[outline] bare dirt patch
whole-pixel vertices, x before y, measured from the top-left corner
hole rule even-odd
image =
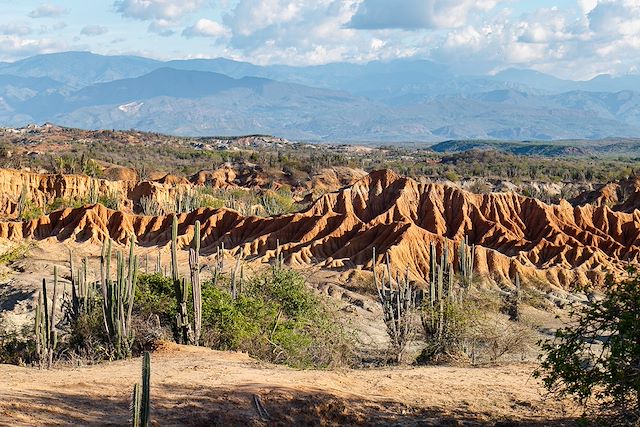
[[[155,425],[244,425],[248,426],[281,425],[574,425],[570,417],[577,414],[566,403],[544,398],[541,387],[530,375],[534,365],[526,364],[479,368],[439,367],[411,367],[331,371],[298,371],[257,361],[244,354],[222,352],[165,343],[152,356],[152,415]],[[125,425],[129,418],[129,397],[133,383],[139,380],[140,360],[135,359],[82,367],[59,367],[50,371],[5,365],[0,366],[0,425]]]

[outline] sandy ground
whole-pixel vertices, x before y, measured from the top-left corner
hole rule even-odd
[[[243,354],[222,352],[167,343],[152,355],[151,404],[154,425],[194,425],[198,426],[225,425],[265,426],[276,425],[536,425],[572,425],[571,416],[578,415],[563,403],[542,397],[540,385],[529,376],[534,366],[527,364],[485,368],[415,367],[333,371],[299,371],[258,362]],[[59,367],[49,371],[0,364],[0,425],[127,425],[129,417],[129,396],[134,382],[139,381],[140,358],[79,368]],[[257,406],[262,406],[267,411],[260,416]]]

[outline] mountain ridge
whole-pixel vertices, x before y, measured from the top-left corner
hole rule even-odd
[[[530,70],[509,69],[492,76],[463,76],[444,65],[425,60],[400,60],[360,64],[338,63],[307,67],[261,66],[222,58],[164,61],[132,56],[101,56],[84,51],[35,56],[9,64],[0,64],[0,125],[14,127],[36,122],[52,122],[71,127],[90,128],[136,129],[188,136],[264,133],[305,140],[386,142],[395,141],[438,142],[449,139],[549,140],[564,139],[596,139],[608,137],[632,137],[640,135],[640,95],[629,88],[613,92],[584,90],[591,84],[598,88],[629,85],[635,90],[633,75],[622,78],[601,77],[585,82],[572,82]]]

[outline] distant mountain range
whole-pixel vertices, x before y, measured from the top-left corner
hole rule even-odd
[[[602,75],[588,81],[563,80],[532,70],[509,69],[492,76],[460,75],[447,66],[423,60],[400,60],[362,64],[337,63],[310,67],[261,66],[224,59],[200,59],[163,62],[134,56],[103,56],[85,52],[67,52],[32,57],[12,63],[0,63],[0,126],[20,126],[30,123],[51,122],[72,127],[91,128],[136,129],[183,135],[232,135],[258,133],[278,135],[292,139],[338,141],[435,142],[453,139],[539,140],[570,139],[591,139],[640,136],[640,75],[617,77]]]

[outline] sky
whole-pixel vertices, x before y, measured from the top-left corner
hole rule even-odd
[[[90,51],[105,55],[128,54],[163,59],[208,58],[223,57],[260,64],[314,65],[335,62],[362,62],[403,58],[427,59],[452,66],[457,72],[466,74],[493,73],[509,67],[533,69],[563,78],[586,79],[605,73],[619,75],[639,73],[640,64],[640,0],[260,0],[61,0],[46,2],[27,0],[0,0],[0,61],[13,61],[38,54],[74,50]]]

